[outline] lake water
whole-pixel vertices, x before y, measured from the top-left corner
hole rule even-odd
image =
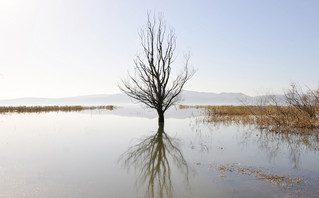
[[[0,115],[0,197],[26,198],[49,197],[124,197],[228,197],[319,197],[319,135],[285,135],[274,133],[261,132],[248,126],[201,123],[200,110],[194,109],[171,109],[167,114],[164,128],[158,127],[156,114],[147,110],[131,106],[119,108],[113,111],[104,110],[77,112],[60,112],[17,114],[10,114]]]

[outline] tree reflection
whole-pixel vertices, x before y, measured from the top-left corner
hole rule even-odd
[[[134,167],[136,171],[139,175],[138,180],[141,184],[146,184],[146,197],[173,197],[173,185],[171,177],[172,173],[171,165],[175,165],[185,176],[187,182],[188,184],[188,165],[181,152],[178,146],[178,139],[170,137],[164,131],[164,124],[160,123],[156,134],[145,138],[139,143],[131,147],[124,153],[120,157],[120,161],[123,161],[125,166],[128,170]]]

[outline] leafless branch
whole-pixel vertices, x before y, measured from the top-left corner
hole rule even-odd
[[[156,109],[159,116],[159,122],[164,122],[164,112],[170,107],[177,104],[180,100],[179,96],[186,82],[194,75],[195,71],[193,70],[189,70],[189,61],[190,57],[189,55],[185,56],[185,61],[183,70],[172,80],[171,72],[172,70],[172,64],[175,59],[174,53],[176,48],[176,39],[174,31],[171,29],[167,30],[166,24],[161,17],[155,17],[148,14],[146,28],[139,33],[142,49],[142,56],[138,56],[134,59],[135,69],[135,74],[133,77],[130,73],[127,80],[122,80],[122,85],[119,86],[121,90],[136,101],[145,104],[147,107]]]

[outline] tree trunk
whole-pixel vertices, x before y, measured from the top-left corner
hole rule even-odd
[[[158,117],[159,115],[158,122],[160,123],[164,123],[164,112],[161,110],[156,111],[158,112]]]
[[[158,134],[160,134],[164,133],[164,122],[159,122],[158,125]]]

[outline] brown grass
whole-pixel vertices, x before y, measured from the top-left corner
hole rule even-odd
[[[207,122],[222,123],[226,124],[235,123],[247,125],[254,125],[261,129],[265,129],[270,131],[279,132],[300,132],[312,130],[317,130],[319,127],[319,116],[318,114],[319,110],[318,106],[314,107],[315,116],[310,116],[306,111],[302,111],[298,108],[294,106],[286,106],[274,105],[260,106],[256,105],[238,106],[192,106],[180,105],[179,107],[180,109],[191,108],[200,108],[204,109],[204,113],[205,117],[202,121]]]
[[[0,112],[1,114],[10,113],[31,113],[50,112],[67,112],[76,111],[91,110],[102,109],[111,110],[115,109],[115,106],[109,105],[107,106],[0,106]]]

